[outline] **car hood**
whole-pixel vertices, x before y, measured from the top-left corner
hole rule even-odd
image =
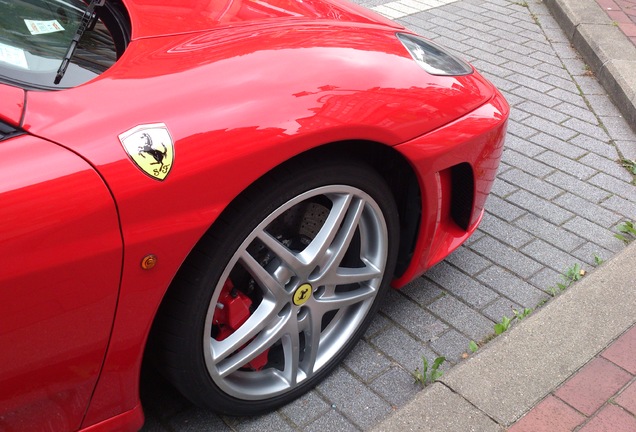
[[[274,23],[300,21],[335,21],[386,26],[396,28],[402,27],[361,7],[342,0],[183,0],[176,2],[172,0],[124,0],[131,18],[133,31],[132,40],[136,39],[207,31],[221,27],[247,25],[264,22]]]

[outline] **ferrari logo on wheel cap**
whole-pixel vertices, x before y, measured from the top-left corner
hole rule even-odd
[[[312,287],[309,283],[305,283],[297,288],[293,296],[293,302],[295,305],[300,306],[307,302],[307,301],[311,296],[312,291]]]
[[[164,123],[157,123],[137,126],[119,135],[119,139],[128,155],[138,168],[152,178],[161,181],[165,179],[171,170],[174,160],[174,148],[173,141],[167,127]]]

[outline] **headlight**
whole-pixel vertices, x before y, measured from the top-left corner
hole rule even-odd
[[[435,44],[422,38],[409,34],[397,33],[397,36],[416,62],[427,72],[433,75],[455,76],[471,74],[474,71],[470,65],[447,52],[443,49]]]

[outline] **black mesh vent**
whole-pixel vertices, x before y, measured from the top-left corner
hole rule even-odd
[[[451,171],[452,181],[451,204],[451,216],[456,224],[465,230],[468,230],[474,197],[474,181],[472,169],[468,163],[463,163],[452,167]]]

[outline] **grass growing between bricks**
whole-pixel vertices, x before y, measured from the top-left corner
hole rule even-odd
[[[468,351],[475,353],[483,346],[495,338],[509,329],[515,321],[521,321],[531,314],[534,310],[543,306],[547,302],[547,298],[538,303],[535,309],[529,308],[525,308],[520,311],[516,309],[512,308],[513,316],[509,317],[504,315],[501,320],[494,325],[494,332],[486,337],[478,343],[471,340],[468,347]],[[553,297],[564,291],[573,283],[581,279],[587,273],[578,262],[564,271],[561,275],[562,280],[555,285],[548,288],[548,292]],[[598,266],[604,261],[595,255],[595,260]],[[470,355],[467,351],[461,356],[466,359]],[[636,229],[634,232],[629,232],[636,237]]]
[[[618,231],[622,234],[615,234],[613,236],[627,244],[636,239],[636,229],[632,221],[625,221],[617,226]]]
[[[446,360],[444,356],[437,357],[433,362],[429,369],[429,364],[425,356],[422,356],[422,360],[423,366],[421,371],[417,367],[413,373],[414,378],[416,383],[419,383],[423,388],[427,385],[432,383],[438,379],[443,375],[443,371],[439,370],[439,368]]]

